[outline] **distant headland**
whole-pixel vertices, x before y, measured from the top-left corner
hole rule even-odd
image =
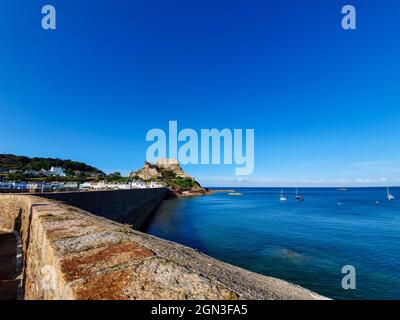
[[[0,154],[0,180],[7,181],[56,181],[72,181],[70,180],[85,181],[106,178],[106,174],[102,171],[85,163],[69,160],[64,160],[56,158],[48,158],[36,157],[32,158],[25,156],[19,156],[11,154]]]
[[[192,177],[183,170],[176,159],[159,158],[155,164],[145,161],[144,165],[140,170],[131,172],[129,176],[123,176],[118,172],[111,173],[107,175],[101,170],[85,163],[69,160],[64,160],[56,158],[33,158],[8,154],[0,155],[0,189],[5,190],[32,190],[38,192],[45,190],[50,191],[95,190],[138,189],[166,187],[170,190],[171,197],[179,197],[210,194],[209,190],[203,187]]]

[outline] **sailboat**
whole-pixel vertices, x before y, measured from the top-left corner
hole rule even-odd
[[[396,199],[395,198],[390,192],[389,189],[389,187],[387,187],[387,197],[389,201]]]
[[[296,201],[304,201],[304,197],[298,193],[298,189],[296,186]]]
[[[284,196],[283,191],[284,190],[281,190],[280,201],[287,201],[287,198]]]

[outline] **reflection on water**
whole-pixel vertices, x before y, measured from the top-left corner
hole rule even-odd
[[[282,257],[285,258],[293,260],[298,260],[304,258],[300,254],[294,251],[287,249],[278,249],[277,251],[277,255]]]

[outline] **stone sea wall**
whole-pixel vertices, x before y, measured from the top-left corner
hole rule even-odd
[[[117,190],[107,191],[79,192],[45,193],[37,195],[46,198],[56,200],[92,213],[96,215],[110,219],[125,224],[130,224],[133,228],[138,229],[144,223],[155,208],[165,197],[168,189],[164,188],[156,188],[152,189]]]
[[[322,299],[322,296],[284,281],[256,274],[209,257],[195,250],[139,232],[124,225],[55,200],[29,195],[0,195],[0,229],[19,231],[21,235],[23,263],[21,275],[21,288],[24,299],[206,299]],[[92,192],[102,198],[108,198],[107,192]],[[123,208],[117,208],[115,212],[124,212]],[[114,196],[119,197],[117,193],[110,191]]]

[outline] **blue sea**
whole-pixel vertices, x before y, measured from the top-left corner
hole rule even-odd
[[[219,193],[207,196],[165,201],[150,219],[144,228],[145,232],[195,248],[213,257],[258,273],[283,279],[299,285],[331,298],[338,299],[400,299],[400,188],[392,188],[391,192],[396,198],[393,202],[386,199],[386,188],[351,188],[346,191],[328,188],[307,188],[298,190],[305,198],[305,202],[296,202],[294,189],[283,189],[289,201],[285,202],[278,201],[281,189],[273,188],[234,188],[243,196],[231,196],[226,193]],[[342,268],[346,265],[353,265],[356,270],[356,290],[346,290],[342,289]]]

